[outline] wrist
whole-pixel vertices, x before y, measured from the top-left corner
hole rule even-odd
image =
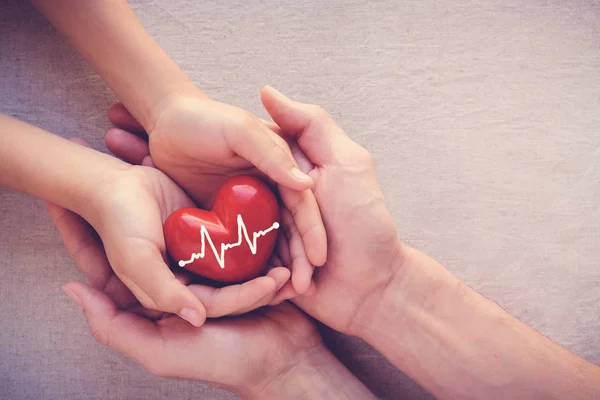
[[[115,158],[51,134],[33,126],[6,116],[0,116],[0,170],[4,171],[0,179],[0,184],[15,190],[21,191],[66,208],[87,218],[97,210],[99,199],[106,194],[105,183],[117,172],[127,168],[127,164]]]
[[[105,1],[83,2],[64,0],[45,1],[37,0],[33,3],[38,9],[71,43],[123,102],[129,111],[147,130],[153,126],[154,112],[163,99],[174,92],[191,90],[194,86],[187,76],[147,32],[126,1]]]
[[[161,97],[156,100],[147,107],[148,111],[148,115],[144,119],[142,124],[149,136],[155,131],[162,117],[170,112],[170,110],[175,110],[179,109],[183,106],[187,105],[190,99],[199,99],[206,100],[210,99],[196,86],[188,78],[182,79],[171,83]]]
[[[455,298],[455,291],[460,288],[461,282],[441,265],[428,256],[402,243],[398,256],[394,260],[391,268],[392,274],[384,289],[375,293],[364,303],[361,312],[357,314],[353,324],[353,334],[367,341],[372,340],[374,336],[380,336],[381,330],[389,328],[395,330],[395,335],[399,335],[405,329],[410,329],[410,318],[416,314],[427,312],[444,298]]]
[[[393,247],[393,251],[386,258],[389,262],[382,264],[378,262],[377,274],[369,278],[369,295],[365,297],[358,303],[349,326],[343,332],[349,335],[364,338],[377,321],[378,317],[384,310],[389,309],[389,298],[388,293],[393,293],[400,294],[399,289],[408,278],[409,272],[413,263],[411,248],[407,246],[398,239],[397,242]],[[400,301],[398,305],[403,304]]]
[[[258,399],[262,400],[275,399],[339,399],[360,398],[365,399],[374,398],[367,388],[342,365],[324,345],[320,345],[302,354],[298,354],[293,363],[289,365],[272,378],[238,393],[244,399],[251,400]]]
[[[306,389],[307,377],[307,371],[313,371],[317,370],[314,366],[320,363],[327,362],[326,357],[321,353],[328,353],[328,350],[321,344],[309,350],[296,353],[289,360],[260,381],[249,384],[237,391],[241,398],[249,400],[260,399],[297,398],[296,391]]]
[[[575,392],[586,393],[585,398],[596,398],[590,393],[599,390],[588,383],[597,381],[597,369],[526,326],[508,314],[495,303],[485,298],[470,288],[434,260],[414,249],[406,248],[406,256],[387,288],[383,291],[369,318],[361,320],[358,335],[385,356],[396,366],[437,398],[512,398],[533,397],[574,398]]]

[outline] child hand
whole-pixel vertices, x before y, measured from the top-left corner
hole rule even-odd
[[[289,271],[284,268],[274,268],[266,275],[240,285],[232,285],[219,289],[201,285],[191,285],[187,287],[174,275],[165,262],[165,247],[162,229],[163,222],[170,213],[179,208],[194,205],[190,198],[166,176],[154,168],[131,166],[131,168],[112,173],[111,177],[100,190],[98,206],[90,220],[96,231],[84,220],[76,214],[55,205],[48,205],[49,213],[62,235],[69,253],[84,267],[92,256],[102,268],[94,267],[90,283],[94,288],[103,288],[110,282],[110,289],[121,307],[141,309],[155,310],[152,315],[168,312],[177,314],[196,326],[202,325],[206,317],[217,317],[245,312],[269,303],[273,300],[277,292],[289,279]]]
[[[280,235],[280,247],[292,272],[292,283],[296,293],[305,293],[309,290],[314,266],[322,265],[326,261],[327,239],[317,203],[311,190],[312,180],[306,176],[296,175],[299,170],[286,142],[273,131],[277,129],[276,125],[265,123],[246,111],[203,97],[189,96],[185,97],[172,97],[164,106],[157,121],[147,136],[141,126],[119,102],[109,109],[109,119],[117,128],[108,131],[105,139],[107,146],[113,153],[129,162],[147,165],[155,165],[168,175],[190,195],[196,203],[210,207],[215,193],[229,176],[241,174],[258,174],[263,173],[277,183],[280,195],[286,208],[283,213],[287,235]],[[127,131],[137,132],[138,136],[133,135]]]

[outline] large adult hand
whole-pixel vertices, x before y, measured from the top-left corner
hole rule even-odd
[[[295,234],[290,236],[289,250],[292,256],[291,270],[293,286],[298,293],[304,293],[309,289],[314,266],[322,265],[326,261],[327,247],[326,234],[314,196],[309,189],[313,184],[312,180],[299,170],[286,142],[269,128],[268,124],[244,110],[212,100],[202,95],[179,95],[175,94],[162,103],[156,123],[147,129],[148,144],[144,141],[146,134],[144,129],[119,102],[109,109],[109,118],[117,128],[108,131],[106,137],[107,147],[118,156],[124,157],[123,153],[136,154],[140,164],[148,151],[154,164],[183,188],[199,205],[210,207],[214,194],[229,176],[241,174],[262,174],[276,182],[284,205],[293,218],[286,218],[286,227]],[[141,137],[132,136],[126,131],[136,131]],[[288,243],[283,243],[282,247],[288,247]]]
[[[297,139],[301,152],[295,149],[298,162],[315,180],[315,193],[330,240],[328,263],[318,270],[315,278],[316,291],[312,297],[299,296],[294,300],[302,309],[333,328],[362,338],[385,356],[396,366],[439,399],[475,398],[490,399],[523,398],[600,398],[600,368],[574,355],[509,315],[496,304],[477,293],[428,256],[400,242],[376,178],[371,157],[365,150],[350,140],[321,108],[293,101],[271,88],[267,88],[262,93],[263,103],[285,136]]]
[[[324,347],[315,328],[309,320],[291,304],[265,308],[242,317],[209,321],[200,328],[195,328],[176,316],[153,313],[142,309],[127,287],[114,275],[98,238],[93,230],[81,217],[56,205],[47,203],[48,211],[64,240],[66,247],[92,285],[75,282],[65,285],[64,291],[84,312],[93,336],[99,343],[108,346],[133,359],[156,375],[204,381],[252,398],[277,398],[283,395],[290,395],[290,386],[297,386],[291,391],[306,392],[314,380],[298,381],[293,374],[303,375],[299,370],[312,372],[316,365],[321,368],[327,367],[323,361],[337,369],[342,369]],[[209,315],[223,314],[223,292],[213,288],[211,293],[197,285],[189,285],[189,289],[203,300]],[[286,269],[271,270],[269,276],[282,286],[287,280]],[[252,282],[264,283],[271,278],[264,277]],[[238,288],[238,294],[244,295],[245,289]],[[224,289],[233,294],[231,286]],[[179,279],[185,284],[185,277]]]
[[[352,333],[353,324],[358,314],[367,314],[373,310],[379,293],[384,289],[395,273],[394,267],[402,256],[402,249],[392,217],[388,210],[376,177],[373,160],[367,151],[348,137],[321,107],[293,101],[272,88],[266,87],[262,93],[263,104],[280,129],[280,134],[287,139],[297,141],[299,147],[291,147],[301,168],[311,176],[315,182],[314,191],[328,235],[329,243],[327,263],[315,273],[316,292],[311,296],[299,296],[293,301],[309,314],[335,329],[347,333]],[[285,296],[292,288],[286,286],[278,296]]]
[[[92,287],[110,289],[120,306],[140,308],[139,303],[146,309],[177,314],[196,326],[202,325],[206,317],[216,317],[244,312],[269,303],[281,287],[289,278],[289,272],[284,268],[273,268],[268,275],[240,285],[234,285],[219,289],[198,285],[187,287],[175,276],[164,261],[166,252],[163,236],[162,225],[167,216],[176,209],[193,205],[191,199],[164,174],[152,167],[130,166],[109,175],[94,203],[97,207],[91,220],[94,229],[78,216],[55,205],[48,205],[50,215],[63,235],[68,250],[77,261],[85,265],[85,260],[91,256],[101,261],[103,268],[96,268],[88,274]]]

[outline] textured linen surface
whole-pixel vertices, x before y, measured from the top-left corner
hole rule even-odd
[[[267,83],[294,97],[323,105],[350,135],[374,154],[382,186],[402,238],[435,257],[460,278],[531,326],[591,362],[600,363],[600,2],[591,0],[381,1],[336,0],[214,1],[175,0],[130,2],[149,32],[198,85],[215,98],[266,116],[260,105],[259,90]],[[93,342],[83,317],[61,292],[60,285],[82,277],[45,214],[41,200],[2,189],[0,201],[0,399],[232,399],[232,395],[200,384],[152,377],[135,364]],[[104,152],[103,133],[109,126],[105,112],[115,97],[91,69],[28,3],[20,0],[0,0],[0,111],[65,137],[82,136]],[[361,341],[325,332],[326,340],[339,357],[382,399],[425,399],[430,397]]]

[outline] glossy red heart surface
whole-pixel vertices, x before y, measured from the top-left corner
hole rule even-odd
[[[227,180],[217,193],[212,211],[208,211],[197,208],[182,208],[170,214],[163,226],[168,253],[177,265],[203,277],[224,283],[237,283],[252,279],[261,275],[274,249],[278,234],[280,213],[276,197],[266,184],[258,179],[250,176],[236,176]]]

